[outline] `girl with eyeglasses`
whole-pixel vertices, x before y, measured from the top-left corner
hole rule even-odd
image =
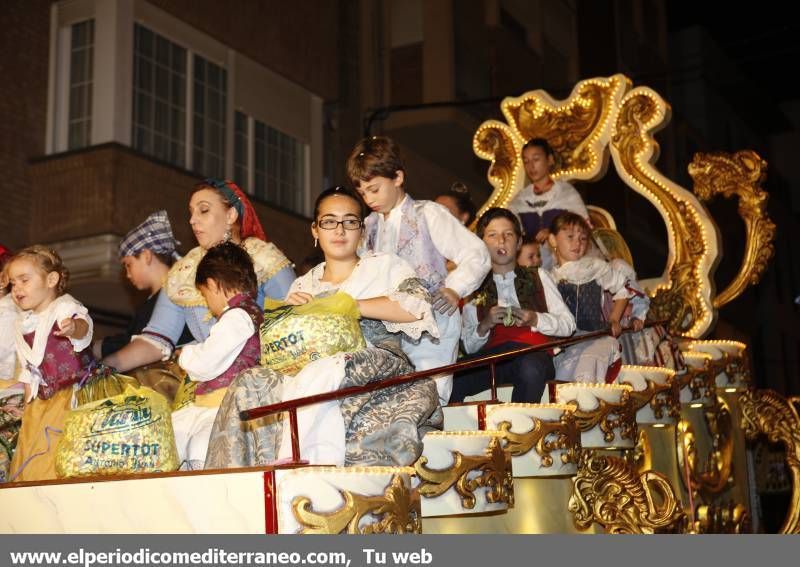
[[[364,231],[364,210],[358,195],[341,186],[324,191],[317,199],[311,231],[316,243],[322,250],[325,260],[293,283],[286,298],[287,303],[297,305],[306,303],[316,295],[338,291],[347,293],[356,299],[363,318],[383,321],[390,332],[403,331],[411,340],[417,340],[425,330],[435,338],[439,334],[431,311],[428,294],[411,266],[405,261],[393,254],[383,253],[367,253],[360,257],[357,253]],[[403,293],[396,290],[403,284],[413,293]]]
[[[231,385],[212,431],[205,468],[221,468],[259,465],[291,456],[289,429],[286,425],[243,426],[238,413],[243,409],[312,395],[411,372],[413,368],[403,351],[402,338],[418,342],[423,336],[438,337],[438,328],[432,311],[430,295],[410,264],[392,253],[357,253],[364,229],[364,208],[358,196],[348,188],[336,187],[323,192],[316,201],[311,232],[325,260],[293,282],[285,301],[297,306],[340,291],[356,299],[361,318],[361,329],[368,347],[349,353],[340,353],[310,362],[294,376],[285,376],[266,368],[256,368],[239,375]],[[441,427],[441,414],[436,386],[430,379],[359,396],[303,407],[297,412],[301,458],[314,465],[412,465],[422,452],[421,438],[426,430]]]

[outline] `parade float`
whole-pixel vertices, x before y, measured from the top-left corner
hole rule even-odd
[[[659,94],[620,75],[580,81],[566,100],[554,100],[544,91],[533,91],[501,102],[505,122],[490,120],[481,125],[472,139],[476,155],[488,161],[488,179],[494,190],[478,215],[492,206],[505,206],[523,186],[526,177],[519,154],[527,139],[546,137],[559,157],[554,178],[590,182],[600,179],[611,165],[627,187],[647,199],[664,219],[669,251],[662,275],[641,282],[652,300],[648,326],[669,339],[670,356],[661,357],[661,366],[624,366],[614,384],[551,383],[542,404],[509,403],[509,389],[487,383],[487,391],[464,403],[444,408],[444,430],[426,434],[422,454],[412,467],[310,467],[299,461],[297,408],[427,377],[434,371],[395,377],[386,381],[244,411],[246,421],[286,412],[292,427],[293,460],[276,466],[0,484],[0,532],[71,533],[601,533],[624,534],[677,533],[746,533],[760,530],[758,446],[782,443],[785,465],[791,473],[792,493],[781,533],[800,533],[800,420],[798,399],[752,388],[747,344],[731,340],[704,340],[714,330],[717,311],[759,280],[772,255],[775,227],[766,214],[766,163],[754,152],[696,154],[688,169],[694,183],[690,191],[667,178],[655,166],[659,148],[654,135],[669,122],[670,108]],[[718,197],[735,198],[746,229],[745,253],[737,276],[721,292],[715,289],[713,277],[721,252],[716,224],[702,203]],[[603,209],[591,208],[594,228],[616,233],[614,219]],[[481,364],[493,365],[519,353],[510,353],[446,367],[450,370]],[[593,337],[596,333],[523,350],[563,346]]]

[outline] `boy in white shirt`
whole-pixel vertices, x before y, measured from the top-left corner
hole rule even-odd
[[[404,191],[405,171],[398,145],[389,138],[376,136],[360,140],[347,160],[347,172],[352,184],[372,212],[365,220],[365,247],[367,251],[397,254],[411,265],[431,296],[439,333],[438,340],[425,335],[416,342],[403,338],[403,348],[418,371],[425,370],[451,364],[457,359],[462,320],[458,309],[460,300],[476,290],[490,269],[489,254],[481,240],[468,230],[443,206],[430,201],[415,201]],[[452,375],[436,376],[436,384],[441,404],[445,405],[449,399],[452,386]],[[447,260],[452,261],[456,267],[448,273]]]
[[[575,319],[563,301],[556,285],[545,270],[518,266],[516,259],[522,240],[520,222],[509,209],[495,207],[486,211],[478,223],[477,232],[487,247],[492,260],[492,270],[470,302],[464,306],[462,336],[466,352],[480,357],[545,343],[552,337],[570,336],[575,330]],[[555,373],[551,355],[546,351],[536,351],[496,364],[496,377],[499,383],[513,383],[512,402],[538,403],[543,395],[546,381],[552,379]],[[456,374],[450,403],[462,402],[465,397],[489,389],[489,367],[480,367]]]
[[[244,248],[232,242],[225,242],[209,249],[197,266],[195,283],[217,321],[212,327],[208,338],[201,343],[184,346],[177,361],[193,382],[197,382],[194,401],[172,413],[177,450],[185,469],[194,470],[203,468],[213,423],[228,386],[239,373],[260,364],[259,328],[263,320],[263,309],[256,303],[257,281],[252,261]]]
[[[550,224],[561,213],[567,211],[574,212],[588,221],[589,217],[588,211],[578,191],[568,182],[561,180],[553,180],[550,175],[551,171],[555,166],[555,154],[548,142],[542,138],[533,138],[524,145],[522,151],[523,166],[531,183],[518,192],[507,207],[519,216],[525,234],[541,244],[542,263],[545,269],[552,269],[553,258],[547,245]]]

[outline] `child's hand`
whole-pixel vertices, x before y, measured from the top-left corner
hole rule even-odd
[[[507,308],[496,305],[490,309],[485,317],[479,322],[478,329],[478,333],[480,336],[484,336],[493,328],[497,325],[502,324],[504,318],[507,312]]]
[[[77,315],[73,315],[73,317],[63,320],[58,323],[59,331],[54,332],[54,335],[78,340],[86,337],[89,330],[89,324],[83,319],[77,317]]]
[[[443,287],[433,294],[432,301],[432,308],[440,313],[448,316],[453,314],[458,307],[460,297],[450,288]]]
[[[633,331],[637,332],[641,331],[644,327],[644,321],[640,319],[633,319],[632,323],[632,327]]]
[[[614,337],[618,337],[621,335],[622,331],[622,327],[620,322],[616,320],[611,320],[610,323],[610,327],[611,333]]]
[[[305,292],[301,292],[292,292],[286,297],[285,302],[290,305],[302,305],[310,302],[314,297],[310,294]]]
[[[520,327],[533,327],[537,325],[538,321],[538,317],[535,311],[520,308],[516,307],[512,307],[512,312],[514,319],[514,325]]]
[[[60,331],[56,331],[54,334],[57,336],[66,337],[73,337],[77,330],[77,326],[75,318],[67,318],[69,319],[64,319],[58,323]]]

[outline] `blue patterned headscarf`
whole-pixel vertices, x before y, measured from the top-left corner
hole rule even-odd
[[[148,216],[146,220],[132,230],[124,237],[119,246],[119,258],[121,259],[126,256],[138,256],[144,249],[148,249],[152,252],[161,255],[177,257],[176,247],[180,244],[174,237],[166,210],[159,210]]]

